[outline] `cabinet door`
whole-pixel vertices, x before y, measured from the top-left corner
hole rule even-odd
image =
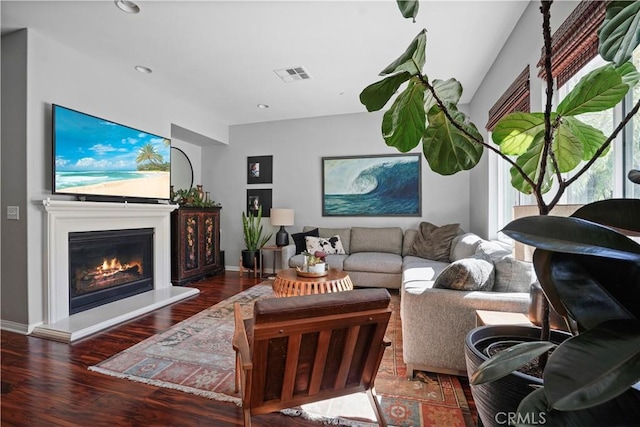
[[[203,258],[202,261],[202,268],[217,267],[219,262],[218,258],[219,250],[218,252],[219,242],[219,212],[203,212],[201,217],[202,221],[202,242],[203,246],[202,253]]]
[[[180,245],[183,250],[181,259],[182,267],[181,276],[187,276],[198,273],[201,268],[201,263],[199,249],[200,235],[202,226],[200,216],[197,212],[184,212],[180,214]]]

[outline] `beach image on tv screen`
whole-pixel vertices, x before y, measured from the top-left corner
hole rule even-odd
[[[55,192],[88,195],[119,196],[123,197],[168,199],[170,190],[170,140],[165,138],[55,105],[54,110],[54,120]]]

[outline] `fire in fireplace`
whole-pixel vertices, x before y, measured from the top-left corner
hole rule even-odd
[[[76,313],[153,289],[153,228],[79,232],[69,233],[69,300],[70,314]]]

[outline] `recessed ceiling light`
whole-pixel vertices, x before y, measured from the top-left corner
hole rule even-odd
[[[115,0],[114,2],[117,7],[121,10],[127,13],[134,14],[135,14],[139,13],[140,9],[134,2],[125,0]]]
[[[141,73],[147,74],[152,73],[152,69],[151,68],[139,65],[137,65],[133,68],[137,71]]]
[[[269,105],[265,104],[257,104],[257,108],[264,109],[270,108],[269,107]]]

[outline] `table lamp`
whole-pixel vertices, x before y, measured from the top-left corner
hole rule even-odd
[[[270,209],[270,219],[271,225],[280,226],[279,230],[276,234],[276,245],[279,247],[285,246],[289,244],[289,236],[287,232],[284,227],[294,225],[294,209],[274,208]]]

